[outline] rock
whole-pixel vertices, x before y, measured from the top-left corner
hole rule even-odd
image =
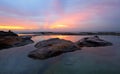
[[[9,30],[8,32],[0,31],[0,36],[19,36],[13,32]]]
[[[14,47],[16,47],[26,45],[32,43],[33,43],[33,40],[32,42],[31,37],[25,36],[26,37],[21,37],[14,33],[10,31],[9,32],[9,33],[2,31],[0,31],[1,36],[0,37],[0,50],[3,49]]]
[[[31,36],[21,36],[22,39],[27,40],[29,40],[33,37]]]
[[[22,39],[16,36],[3,36],[5,37],[0,37],[0,49],[11,48],[9,47],[14,47],[14,44],[19,43],[23,40]]]
[[[47,59],[48,58],[57,56],[63,53],[75,51],[76,50],[80,50],[80,48],[76,46],[73,42],[61,39],[57,38],[52,38],[54,39],[45,40],[37,43],[35,46],[37,49],[33,51],[32,51],[27,55],[31,58],[38,59]]]
[[[23,37],[19,37],[23,40],[21,42],[14,44],[14,45],[18,47],[19,46],[23,46],[29,44],[34,43],[34,41],[30,39],[33,37],[29,36],[21,36]]]
[[[93,47],[106,46],[111,46],[113,44],[109,42],[101,39],[97,36],[93,36],[95,37],[87,37],[80,40],[76,42],[77,45],[81,47]]]

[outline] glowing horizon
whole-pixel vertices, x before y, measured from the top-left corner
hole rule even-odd
[[[26,29],[24,27],[16,26],[0,26],[0,29],[11,30],[19,30]]]

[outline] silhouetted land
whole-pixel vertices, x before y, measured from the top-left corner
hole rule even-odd
[[[42,35],[111,35],[120,36],[120,32],[24,32],[19,34],[29,34]]]

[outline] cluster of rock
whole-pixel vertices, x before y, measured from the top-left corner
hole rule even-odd
[[[106,46],[110,46],[113,44],[109,42],[99,38],[98,36],[94,36],[92,37],[87,37],[80,40],[74,43],[70,41],[62,39],[57,38],[53,38],[51,39],[45,40],[38,42],[35,46],[37,49],[33,51],[32,51],[27,55],[31,58],[38,59],[46,59],[48,58],[57,56],[67,52],[72,52],[77,50],[81,50],[81,47],[95,47]],[[16,47],[23,46],[28,44],[33,43],[33,40],[31,40],[31,36],[19,36],[13,32],[11,31],[6,32],[2,31],[0,31],[0,49],[10,48],[12,47]]]
[[[6,32],[2,31],[0,31],[0,50],[3,49],[14,47],[16,47],[26,45],[30,43],[33,43],[33,40],[31,40],[31,37],[26,36],[25,38],[24,36],[22,37],[18,36],[18,35],[11,31]]]
[[[101,39],[97,36],[93,36],[95,37],[87,37],[80,40],[75,43],[80,47],[94,47],[107,46],[111,46],[113,44],[109,42]]]
[[[101,39],[97,36],[93,36],[95,37],[87,37],[80,40],[74,43],[70,41],[62,39],[56,38],[46,40],[38,42],[35,46],[37,49],[33,51],[30,52],[28,56],[31,58],[38,59],[45,59],[59,55],[63,53],[70,52],[78,50],[82,49],[80,48],[83,47],[90,47],[105,46],[109,46],[113,44],[111,43]]]

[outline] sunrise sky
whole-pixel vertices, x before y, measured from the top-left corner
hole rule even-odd
[[[18,32],[22,32],[43,31],[68,31],[72,32],[89,31],[120,31],[120,0],[0,0],[0,30],[10,30],[8,29]]]

